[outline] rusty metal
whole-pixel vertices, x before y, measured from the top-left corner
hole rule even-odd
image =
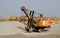
[[[28,13],[26,8],[24,7],[26,6],[22,6],[21,9],[26,15],[28,18],[29,20],[31,18]]]

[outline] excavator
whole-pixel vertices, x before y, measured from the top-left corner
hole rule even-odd
[[[43,16],[44,15],[40,14],[40,19],[38,20],[33,18],[34,16],[34,9],[32,12],[31,9],[29,13],[28,11],[29,10],[25,8],[27,7],[23,6],[21,7],[21,11],[23,11],[27,17],[28,18],[28,22],[26,27],[25,28],[27,32],[34,32],[32,31],[36,32],[47,31],[46,28],[50,28],[51,27],[51,23],[49,19],[47,18],[43,18]]]

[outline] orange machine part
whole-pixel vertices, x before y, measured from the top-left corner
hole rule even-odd
[[[37,20],[37,24],[36,22],[37,26],[46,26],[47,27],[51,25],[50,23],[51,22],[47,20],[43,20],[41,21],[40,19],[38,22]]]

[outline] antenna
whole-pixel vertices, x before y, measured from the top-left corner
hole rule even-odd
[[[41,8],[41,11],[40,18],[43,18],[43,10],[45,9]]]

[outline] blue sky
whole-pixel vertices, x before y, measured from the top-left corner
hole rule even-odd
[[[21,5],[22,6],[26,6],[26,8],[34,10],[39,14],[42,13],[46,16],[54,16],[52,17],[56,16],[54,17],[60,17],[60,0],[0,0],[0,17],[13,16],[21,16],[25,14],[20,10]]]

